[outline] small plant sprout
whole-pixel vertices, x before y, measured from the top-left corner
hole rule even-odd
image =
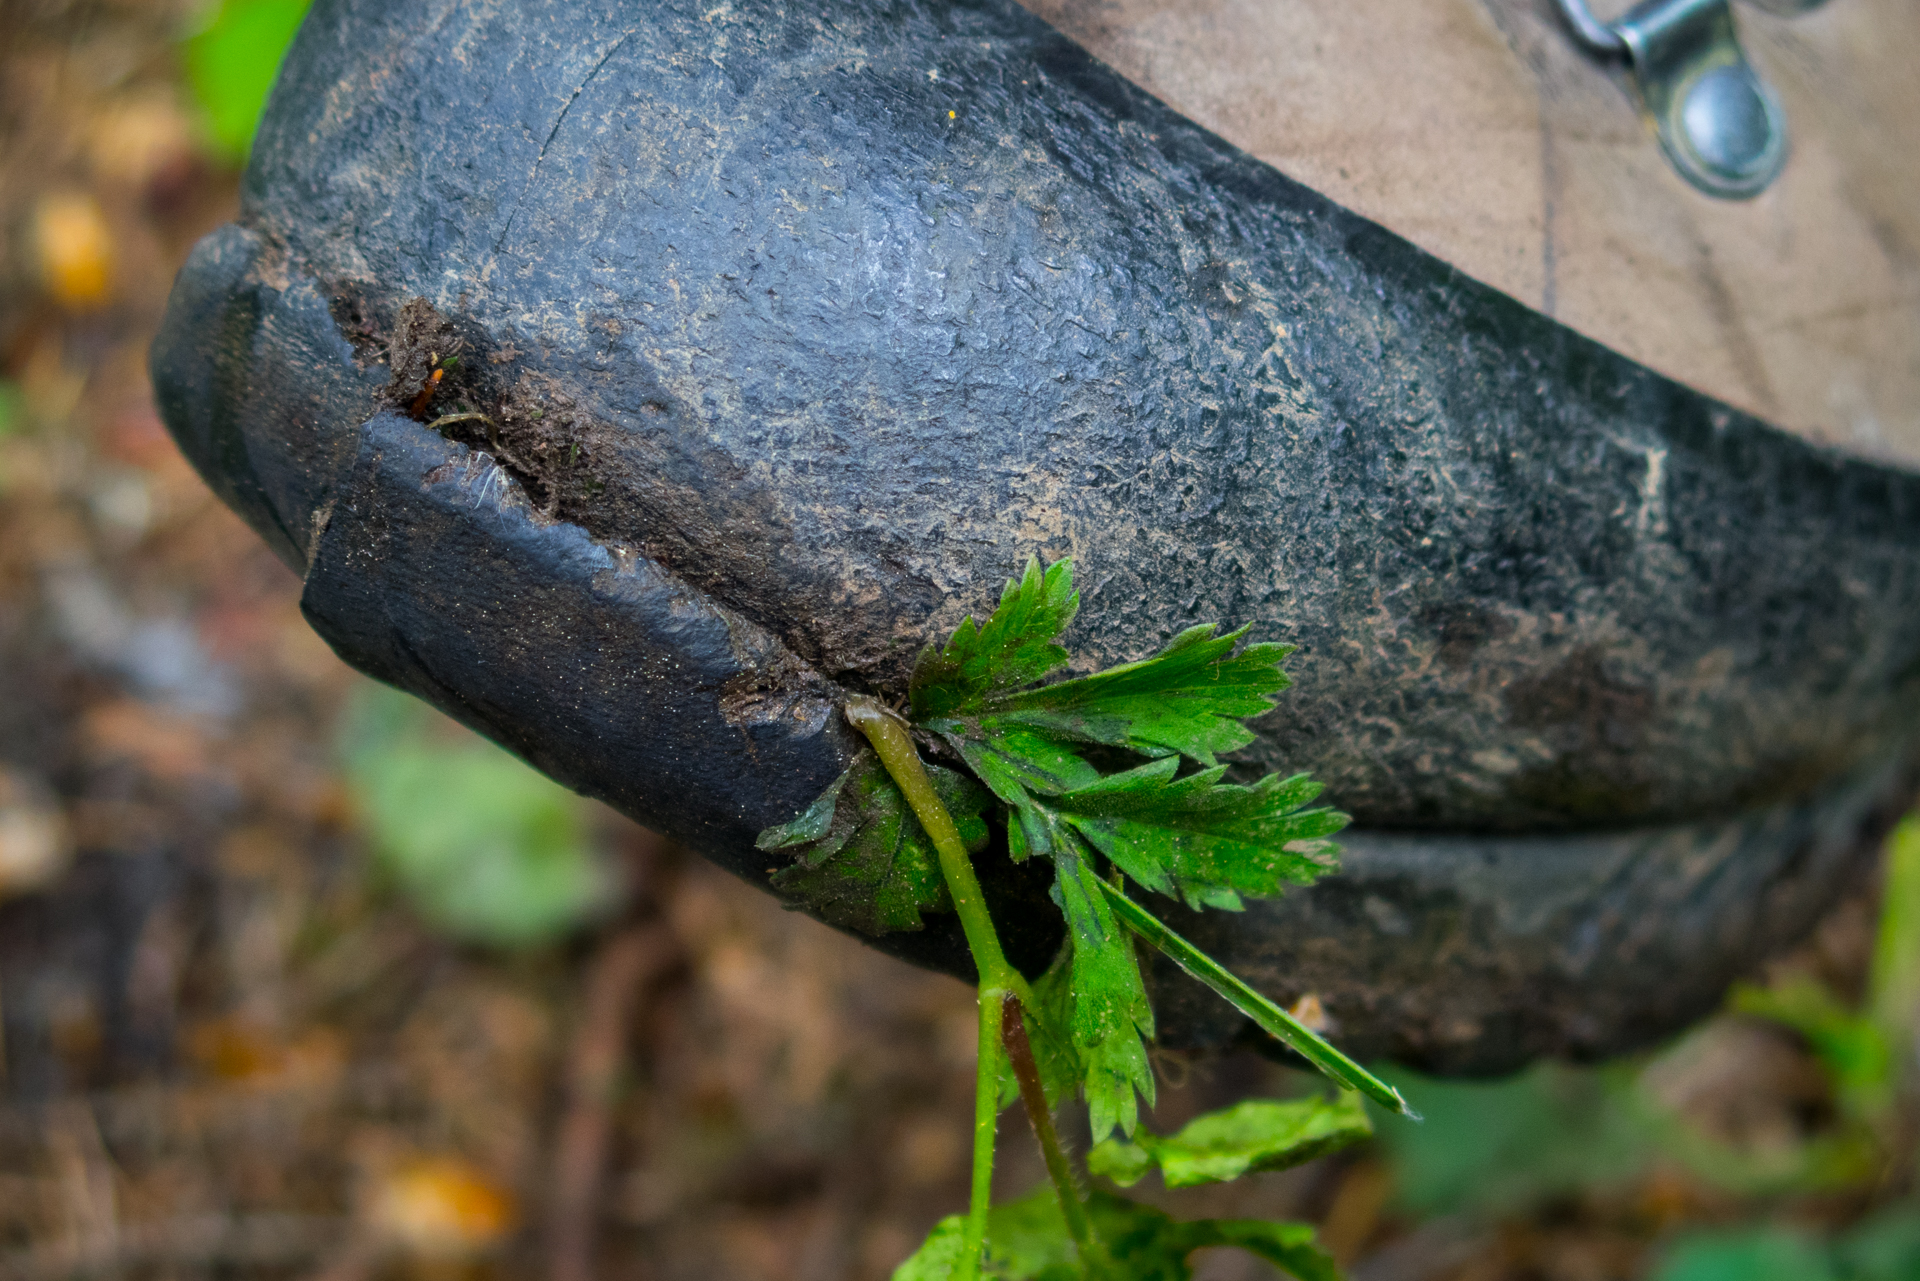
[[[1085,1098],[1094,1142],[1090,1170],[1125,1187],[1158,1164],[1169,1185],[1210,1182],[1299,1163],[1370,1134],[1360,1094],[1394,1113],[1412,1115],[1401,1095],[1153,916],[1127,892],[1130,884],[1204,908],[1231,910],[1333,871],[1344,814],[1310,806],[1322,789],[1304,775],[1228,784],[1219,757],[1254,741],[1243,721],[1269,711],[1289,682],[1280,665],[1291,649],[1202,625],[1181,632],[1156,656],[1084,677],[1042,683],[1070,659],[1057,640],[1079,608],[1069,559],[1045,569],[1031,559],[984,625],[970,619],[917,660],[904,713],[866,696],[850,696],[845,713],[871,745],[801,816],[761,833],[759,847],[794,855],[773,884],[831,922],[873,934],[921,928],[923,912],[957,912],[978,972],[979,1048],[970,1211],[944,1221],[895,1275],[896,1281],[969,1281],[973,1278],[1188,1278],[1187,1255],[1206,1246],[1237,1244],[1307,1281],[1338,1276],[1306,1225],[1239,1220],[1175,1221],[1157,1211],[1097,1190],[1086,1196],[1052,1123],[1051,1108],[1071,1093]],[[1343,1091],[1336,1099],[1245,1102],[1162,1139],[1138,1126],[1138,1097],[1155,1097],[1146,1048],[1155,1026],[1136,957],[1136,939],[1163,953],[1312,1064]],[[1013,860],[1049,859],[1067,937],[1051,968],[1031,982],[1007,961],[970,857],[987,849],[996,810]],[[1025,1104],[1052,1186],[1000,1208],[990,1204],[996,1119],[1016,1099]],[[957,766],[929,764],[922,749]]]

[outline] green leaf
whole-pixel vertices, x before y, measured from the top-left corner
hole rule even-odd
[[[1191,1281],[1190,1257],[1197,1250],[1222,1246],[1237,1247],[1278,1266],[1298,1281],[1340,1281],[1333,1260],[1316,1246],[1311,1225],[1243,1219],[1176,1220],[1158,1210],[1098,1190],[1089,1197],[1087,1210],[1101,1239],[1125,1281]],[[1083,1274],[1054,1191],[1045,1185],[1020,1199],[994,1208],[988,1221],[986,1275],[1010,1281],[1081,1281]],[[942,1222],[919,1251],[893,1274],[894,1281],[948,1281],[957,1262],[961,1220],[956,1216]]]
[[[1322,839],[1346,826],[1347,816],[1329,809],[1302,810],[1322,789],[1303,774],[1286,779],[1270,774],[1248,788],[1219,782],[1225,767],[1218,766],[1176,778],[1177,760],[1164,758],[1035,804],[1052,808],[1134,881],[1159,893],[1182,896],[1192,908],[1241,909],[1241,895],[1272,897],[1288,884],[1308,884],[1336,868],[1337,847]]]
[[[1154,1081],[1143,1042],[1154,1035],[1153,1013],[1142,982],[1132,938],[1113,917],[1096,872],[1085,859],[1056,850],[1056,894],[1070,925],[1072,1010],[1069,1027],[1084,1068],[1083,1082],[1092,1134],[1097,1142],[1117,1127],[1132,1135],[1138,1118],[1136,1091],[1151,1104],[1155,1097]]]
[[[1057,861],[1055,895],[1070,923],[1069,936],[1049,970],[1032,986],[1038,1008],[1027,1008],[1022,1014],[1048,1103],[1076,1089],[1084,1091],[1095,1136],[1102,1137],[1116,1126],[1131,1134],[1138,1120],[1136,1091],[1152,1102],[1155,1085],[1142,1039],[1154,1034],[1153,1016],[1130,939],[1105,905],[1090,867],[1076,855]],[[1001,1067],[1000,1102],[1003,1108],[1017,1101],[1017,1085],[1008,1066]]]
[[[911,715],[917,727],[938,734],[1008,811],[1008,854],[1016,862],[1041,854],[1056,862],[1054,896],[1068,924],[1068,1059],[1082,1084],[1096,1140],[1137,1125],[1139,1096],[1154,1097],[1145,1044],[1154,1026],[1129,930],[1161,949],[1345,1087],[1359,1089],[1400,1112],[1407,1110],[1396,1092],[1145,913],[1102,879],[1102,858],[1141,885],[1200,907],[1239,910],[1246,896],[1269,897],[1333,870],[1337,848],[1326,839],[1349,821],[1335,810],[1307,808],[1321,789],[1304,776],[1263,778],[1249,787],[1227,784],[1217,757],[1254,741],[1243,720],[1269,711],[1288,681],[1280,666],[1290,649],[1273,643],[1242,646],[1247,628],[1221,635],[1213,624],[1188,628],[1151,658],[1084,677],[1036,685],[1069,661],[1057,640],[1078,611],[1070,560],[1044,569],[1030,558],[1020,578],[1006,583],[998,607],[983,626],[968,617],[943,645],[922,652],[911,681]],[[788,826],[796,842],[827,841],[839,831],[817,808]],[[1103,776],[1100,765],[1117,750],[1148,756],[1148,763]],[[1182,778],[1182,757],[1203,767]],[[1089,745],[1107,749],[1088,760]],[[1002,1078],[1001,1099],[1014,1095]]]
[[[283,59],[309,7],[310,0],[222,0],[206,26],[184,42],[183,52],[189,82],[204,114],[214,148],[229,160],[244,160],[250,150],[258,124]]]
[[[1036,558],[1029,559],[1022,578],[1007,582],[997,608],[986,624],[977,627],[969,615],[943,646],[922,652],[909,683],[913,720],[922,721],[975,709],[992,693],[1034,683],[1067,663],[1069,655],[1053,641],[1072,622],[1080,602],[1073,585],[1071,560],[1061,559],[1043,573]]]
[[[833,820],[838,812],[841,793],[850,779],[862,769],[862,764],[875,760],[871,752],[865,752],[862,760],[837,777],[800,815],[786,823],[765,829],[756,837],[756,848],[765,851],[803,846],[826,846],[828,854],[843,846],[851,834],[851,829],[844,829],[835,836],[832,832]]]
[[[1322,789],[1304,775],[1284,779],[1272,774],[1247,787],[1222,782],[1222,765],[1179,778],[1176,758],[1164,758],[1106,777],[1069,748],[1026,728],[982,739],[946,735],[965,761],[1014,814],[1009,833],[1011,856],[1018,862],[1036,853],[1054,855],[1063,823],[1072,826],[1136,882],[1154,891],[1184,898],[1190,906],[1239,910],[1243,896],[1274,897],[1288,884],[1309,884],[1337,867],[1337,846],[1324,839],[1346,826],[1348,817],[1334,810],[1304,808]]]
[[[1287,647],[1260,644],[1232,654],[1246,629],[1218,637],[1212,624],[1187,629],[1156,657],[1091,676],[1034,689],[1018,689],[1066,660],[1052,640],[1078,607],[1067,559],[1045,571],[1030,559],[1023,579],[1008,583],[999,608],[984,628],[966,620],[943,649],[924,654],[914,676],[913,710],[921,726],[941,734],[988,788],[1015,811],[1008,840],[1013,859],[1055,854],[1063,817],[1137,882],[1158,892],[1181,895],[1192,907],[1241,908],[1243,895],[1273,896],[1288,884],[1308,884],[1334,866],[1335,848],[1323,840],[1348,821],[1335,811],[1304,809],[1321,789],[1304,776],[1265,778],[1250,788],[1223,784],[1215,755],[1253,741],[1239,719],[1271,710],[1273,694],[1288,684],[1278,665]],[[1106,778],[1075,749],[1075,742],[1125,747],[1162,759]],[[1181,779],[1175,753],[1205,763],[1209,769]]]
[[[1235,750],[1254,741],[1242,720],[1270,712],[1276,695],[1291,683],[1279,667],[1292,648],[1268,642],[1233,652],[1248,628],[1220,636],[1214,623],[1189,627],[1153,657],[1084,677],[1022,690],[1067,663],[1068,653],[1053,641],[1073,619],[1079,600],[1072,588],[1071,561],[1063,558],[1043,573],[1032,559],[1021,579],[1007,583],[998,609],[983,628],[966,619],[942,648],[924,651],[911,681],[913,719],[925,725],[948,719],[979,722],[951,732],[990,741],[1022,726],[1060,740],[1126,747],[1154,757],[1178,753],[1212,766],[1218,753]]]
[[[1044,1185],[1016,1200],[993,1207],[988,1222],[987,1255],[981,1276],[1006,1281],[1082,1281],[1083,1274],[1057,1198],[1050,1185]],[[891,1281],[948,1281],[957,1272],[964,1236],[964,1217],[956,1215],[941,1220],[914,1254],[896,1268]]]
[[[763,851],[792,851],[796,862],[773,875],[771,884],[830,924],[872,935],[923,928],[922,912],[953,910],[931,840],[875,754],[866,749],[799,817],[761,832],[755,844]],[[991,799],[984,789],[956,772],[929,766],[929,777],[970,848],[983,847],[989,834],[980,813]]]
[[[988,1274],[1011,1281],[1080,1281],[1082,1275],[1076,1247],[1071,1237],[1055,1190],[1045,1183],[1027,1195],[991,1209],[987,1230]]]
[[[1071,942],[1065,942],[1048,970],[1030,986],[1037,1006],[1022,1008],[1022,1017],[1045,1097],[1050,1106],[1080,1090],[1085,1076],[1085,1064],[1072,1036],[1071,1023],[1073,1000],[1071,986],[1073,949]],[[1003,1110],[1019,1101],[1018,1084],[1003,1053],[1001,1060],[1000,1104]]]
[[[1174,1135],[1161,1137],[1142,1130],[1131,1144],[1108,1139],[1088,1154],[1088,1169],[1126,1187],[1139,1180],[1154,1163],[1159,1165],[1168,1188],[1231,1181],[1251,1172],[1286,1169],[1367,1138],[1373,1131],[1358,1094],[1349,1092],[1334,1100],[1314,1098],[1288,1101],[1252,1100],[1195,1119]]]
[[[964,1237],[964,1218],[958,1214],[941,1220],[918,1249],[893,1271],[890,1281],[945,1281],[953,1275],[961,1256]]]
[[[1127,747],[1153,757],[1177,753],[1211,766],[1217,753],[1236,750],[1254,741],[1242,720],[1272,711],[1275,695],[1291,684],[1279,665],[1293,647],[1270,643],[1250,645],[1236,655],[1232,652],[1249,629],[1245,628],[1218,637],[1216,624],[1201,624],[1179,634],[1156,656],[1091,675],[1024,691],[988,696],[981,700],[983,732],[990,736],[1004,727],[1023,726],[1069,740]]]
[[[1243,1219],[1212,1219],[1177,1225],[1184,1230],[1184,1239],[1176,1238],[1176,1247],[1184,1246],[1188,1255],[1201,1248],[1225,1246],[1236,1247],[1267,1261],[1299,1281],[1341,1281],[1341,1274],[1332,1257],[1316,1245],[1314,1230],[1310,1224]]]
[[[1002,801],[1017,808],[1030,804],[1033,795],[1062,793],[1093,785],[1102,778],[1098,770],[1070,748],[1029,730],[1016,729],[984,739],[944,731],[956,722],[940,719],[927,726],[941,733],[986,786]],[[1045,833],[1027,831],[1031,852],[1050,853]]]
[[[378,859],[425,921],[453,939],[518,948],[556,939],[617,903],[617,878],[592,841],[580,800],[503,750],[457,728],[424,705],[396,690],[377,688],[357,698],[347,720],[345,750],[349,788]]]
[[[1155,1164],[1153,1154],[1138,1141],[1110,1138],[1097,1143],[1086,1155],[1087,1170],[1090,1174],[1105,1178],[1122,1187],[1131,1187],[1152,1170]],[[1150,1137],[1143,1131],[1135,1138]]]
[[[1088,1107],[1090,1133],[1102,1138],[1117,1128],[1130,1135],[1138,1122],[1137,1092],[1151,1106],[1155,1098],[1154,1083],[1141,1031],[1123,1025],[1105,1034],[1096,1043],[1082,1048],[1085,1067],[1085,1096]],[[1142,1004],[1141,1009],[1150,1017],[1150,1008]]]

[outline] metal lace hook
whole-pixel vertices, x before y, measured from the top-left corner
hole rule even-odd
[[[1575,36],[1591,53],[1608,58],[1624,56],[1627,51],[1625,43],[1617,32],[1595,17],[1585,0],[1557,0],[1559,10]]]
[[[1750,199],[1771,184],[1785,166],[1788,130],[1782,106],[1742,50],[1729,0],[1644,0],[1614,23],[1596,19],[1586,0],[1555,0],[1576,42],[1597,59],[1625,61],[1643,110],[1654,127],[1663,150],[1679,174],[1706,194],[1725,199]],[[1786,16],[1818,6],[1824,0],[1753,0],[1765,8]]]

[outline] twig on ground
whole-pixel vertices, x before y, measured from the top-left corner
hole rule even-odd
[[[595,1241],[611,1138],[613,1111],[639,992],[678,957],[672,933],[651,909],[662,896],[672,843],[649,833],[647,847],[638,854],[636,909],[643,916],[602,942],[588,967],[580,1022],[567,1057],[567,1104],[555,1138],[548,1223],[549,1281],[593,1281]]]

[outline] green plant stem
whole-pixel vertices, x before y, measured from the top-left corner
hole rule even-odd
[[[1098,1241],[1080,1197],[1079,1187],[1054,1125],[1018,1001],[1009,996],[1005,1002],[1002,1037],[1026,1111],[1061,1206],[1068,1231],[1090,1275],[1101,1276],[1107,1273],[1105,1252]]]
[[[928,777],[904,721],[877,700],[857,695],[849,697],[845,715],[865,736],[933,842],[945,880],[978,971],[980,1030],[971,1197],[955,1281],[973,1281],[978,1275],[991,1203],[991,1186],[998,1115],[999,1078],[996,1059],[1002,1036],[1005,1003],[1011,998],[1032,1006],[1031,990],[1024,978],[1006,961],[981,888],[956,827]]]
[[[957,829],[925,771],[904,721],[875,699],[855,695],[848,698],[846,713],[849,722],[865,735],[934,844],[945,879],[984,987],[1007,976],[1020,977],[1006,962],[981,889]]]
[[[955,1281],[973,1281],[979,1274],[991,1206],[992,1178],[997,1129],[999,1084],[995,1054],[1002,1034],[1005,997],[983,985],[979,994],[979,1048],[976,1071],[976,1103],[974,1121],[974,1146],[969,1208],[964,1228],[962,1250],[954,1275]]]
[[[1201,981],[1254,1020],[1263,1029],[1300,1054],[1342,1088],[1357,1090],[1393,1112],[1419,1119],[1399,1093],[1294,1018],[1284,1008],[1258,992],[1105,881],[1100,884],[1115,913],[1135,934],[1176,962],[1186,973]]]

